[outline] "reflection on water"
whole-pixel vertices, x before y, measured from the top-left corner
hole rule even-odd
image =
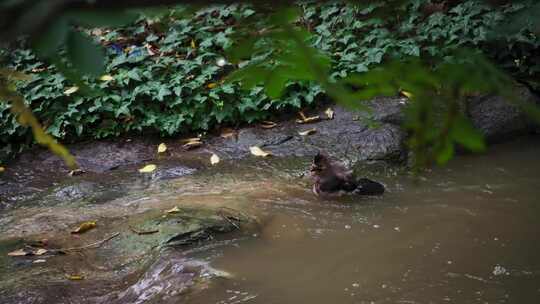
[[[325,201],[311,196],[309,192],[290,190],[288,199],[265,197],[262,201],[274,203],[259,205],[269,217],[263,229],[257,237],[215,250],[213,265],[234,275],[234,279],[219,282],[204,293],[191,297],[188,303],[458,303],[540,303],[540,190],[539,163],[540,142],[536,139],[495,147],[489,155],[460,157],[447,167],[424,174],[419,184],[409,177],[377,176],[388,185],[390,191],[382,198],[342,198],[332,201]]]

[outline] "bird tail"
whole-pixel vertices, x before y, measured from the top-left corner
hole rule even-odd
[[[378,182],[365,178],[361,178],[356,182],[358,183],[357,187],[354,192],[357,194],[362,195],[381,195],[385,192],[385,188],[384,185]]]

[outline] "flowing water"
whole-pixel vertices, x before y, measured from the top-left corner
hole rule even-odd
[[[261,229],[240,233],[188,251],[170,250],[148,263],[153,265],[140,272],[130,272],[124,268],[123,255],[134,261],[136,250],[148,237],[135,235],[121,236],[93,252],[101,257],[90,262],[94,268],[85,282],[66,282],[58,279],[34,293],[36,298],[18,297],[16,303],[184,303],[192,304],[283,303],[540,303],[540,137],[521,139],[513,143],[494,146],[487,155],[461,155],[444,168],[438,168],[414,178],[401,169],[384,166],[365,166],[358,171],[386,184],[388,191],[383,197],[356,197],[322,198],[312,195],[309,181],[303,176],[309,163],[309,159],[250,159],[238,162],[225,162],[193,175],[163,182],[138,181],[138,189],[132,188],[129,196],[84,205],[65,203],[4,212],[0,219],[0,227],[3,234],[17,235],[18,231],[49,230],[67,229],[63,220],[109,216],[101,233],[120,231],[125,235],[131,217],[180,205],[226,206],[259,216]],[[193,290],[183,277],[213,277],[208,284]],[[113,251],[120,256],[105,256],[114,242],[129,244],[138,242],[134,249]],[[0,271],[4,278],[16,277],[18,267],[10,259]],[[65,264],[68,257],[52,257],[47,263]],[[73,242],[73,238],[63,237],[62,241]],[[92,281],[92,276],[104,278]],[[84,259],[75,255],[71,259]]]
[[[494,147],[488,155],[471,155],[459,157],[448,166],[422,175],[418,184],[413,178],[387,172],[376,177],[387,184],[389,191],[381,198],[341,198],[337,200],[318,199],[309,193],[298,191],[286,199],[269,197],[263,199],[273,203],[262,205],[270,219],[259,235],[215,250],[211,259],[214,266],[233,274],[235,279],[222,281],[203,293],[190,298],[188,303],[464,303],[540,303],[540,143],[537,138]]]

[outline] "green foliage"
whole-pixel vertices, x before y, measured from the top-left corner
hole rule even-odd
[[[264,119],[273,113],[315,104],[325,93],[339,101],[357,108],[362,105],[357,101],[381,94],[393,95],[403,88],[413,92],[417,99],[410,108],[408,129],[421,132],[433,122],[423,120],[425,113],[432,113],[434,106],[427,96],[441,90],[441,85],[450,82],[449,88],[464,87],[463,92],[453,96],[459,100],[466,91],[484,91],[495,88],[498,75],[484,87],[482,81],[456,75],[457,70],[450,69],[447,78],[432,69],[444,62],[456,62],[456,49],[470,47],[481,50],[524,81],[532,83],[537,79],[540,65],[532,55],[538,48],[538,40],[526,27],[497,38],[487,34],[509,16],[526,7],[522,3],[492,8],[477,1],[463,1],[457,5],[427,12],[429,1],[409,0],[359,4],[303,2],[296,10],[283,9],[274,14],[245,5],[213,6],[195,10],[183,7],[172,10],[147,10],[139,19],[128,26],[112,29],[92,29],[97,26],[118,26],[134,20],[132,12],[114,12],[106,14],[91,12],[73,12],[58,19],[39,40],[32,41],[32,52],[24,41],[16,49],[2,50],[0,56],[7,65],[34,76],[31,81],[20,83],[18,88],[26,102],[51,135],[59,139],[71,140],[83,137],[100,138],[128,133],[155,132],[165,135],[208,130],[219,124],[236,124]],[[482,142],[457,113],[445,126],[437,126],[437,132],[414,137],[419,150],[433,149],[441,163],[452,156],[454,142],[473,149],[482,149]],[[0,103],[0,143],[7,154],[32,141],[30,130],[20,125],[9,111],[9,104]],[[422,58],[422,63],[408,63],[387,71],[374,68],[384,63],[407,59],[411,57]],[[393,73],[399,73],[401,82],[385,82]],[[65,90],[75,85],[82,89],[70,95],[63,94]],[[453,103],[444,98],[442,105],[447,114]],[[98,77],[103,72],[114,79],[102,81]],[[107,50],[104,54],[93,46],[99,43]],[[227,58],[232,64],[217,64],[223,58]],[[99,65],[101,56],[105,56],[105,67]],[[44,58],[55,65],[44,64]],[[516,67],[516,60],[524,63]]]

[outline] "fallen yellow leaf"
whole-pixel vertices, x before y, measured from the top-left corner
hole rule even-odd
[[[182,146],[186,149],[189,150],[202,146],[203,143],[200,141],[191,141],[186,143]]]
[[[103,81],[111,81],[115,79],[110,75],[104,75],[100,77],[100,80]]]
[[[192,39],[190,43],[191,48],[196,48],[196,44],[194,40]]]
[[[277,126],[278,125],[274,122],[270,121],[262,121],[261,123],[261,127],[267,129],[273,128]]]
[[[413,95],[412,93],[407,91],[401,90],[400,93],[400,95],[402,95],[408,98],[409,99],[410,99],[414,96]]]
[[[154,171],[155,169],[156,171],[157,166],[153,164],[148,164],[150,165],[147,165],[140,169],[139,170],[140,173],[150,173]]]
[[[26,251],[22,249],[19,249],[8,253],[7,255],[10,256],[14,256],[12,257],[19,256],[24,256],[29,255],[29,252],[26,252]]]
[[[207,88],[212,89],[218,86],[218,84],[213,82],[211,84],[210,82],[207,86]]]
[[[335,114],[332,108],[328,108],[325,112],[325,113],[327,116],[327,118],[331,120],[335,118],[334,117]]]
[[[0,173],[5,172],[5,167],[0,166]]]
[[[74,87],[71,87],[65,90],[64,93],[65,95],[69,96],[74,93],[78,91],[79,89],[80,88],[76,86],[72,86]]]
[[[317,132],[318,131],[314,128],[311,128],[313,129],[309,129],[304,131],[299,132],[299,135],[304,136],[312,135],[313,134]]]
[[[73,234],[78,234],[83,233],[92,229],[96,227],[97,225],[98,224],[94,221],[88,221],[80,224],[79,227],[70,232]]]
[[[223,129],[220,135],[223,138],[227,138],[234,137],[236,136],[236,132],[232,129],[230,128],[227,128]]]
[[[42,255],[48,252],[48,250],[43,248],[40,248],[32,253],[35,255]]]
[[[158,149],[158,153],[164,153],[167,149],[167,147],[165,143],[161,143],[160,145],[159,143]]]
[[[250,147],[250,151],[252,155],[263,157],[271,156],[272,154],[263,150],[257,146],[252,146],[254,147]]]
[[[180,209],[176,206],[174,207],[173,208],[166,211],[166,213],[176,213],[180,212]]]
[[[213,153],[210,159],[211,165],[214,165],[220,162],[220,159],[218,155],[214,154]]]
[[[47,261],[44,259],[39,259],[35,260],[31,263],[36,264],[40,263],[44,263]]]
[[[189,138],[183,139],[180,141],[184,143],[191,142],[201,141],[201,138],[200,137],[197,137],[193,138]]]
[[[308,117],[300,119],[296,119],[298,120],[296,122],[300,124],[304,124],[309,123],[316,122],[320,120],[320,116],[311,116],[313,117]]]
[[[81,275],[70,275],[66,274],[66,278],[70,280],[82,280],[85,278]]]

